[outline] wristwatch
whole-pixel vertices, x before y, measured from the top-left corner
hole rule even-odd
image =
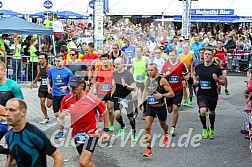
[[[109,132],[109,128],[103,128],[104,133],[105,132]]]

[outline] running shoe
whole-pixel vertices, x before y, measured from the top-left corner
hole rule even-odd
[[[121,127],[118,132],[118,136],[121,137],[124,135],[126,127],[126,125],[123,126],[125,127]]]
[[[39,123],[43,125],[44,125],[50,122],[49,119],[50,118],[46,118],[41,122]]]
[[[146,114],[144,111],[142,118],[140,119],[145,120]]]
[[[101,115],[99,115],[99,122],[103,122],[103,116]]]
[[[63,137],[64,137],[64,135],[63,131],[59,131],[55,136],[55,139],[59,139]]]
[[[166,146],[167,146],[169,142],[169,138],[167,133],[166,135],[164,135],[163,143],[165,147]]]
[[[193,103],[192,99],[189,99],[189,105],[193,105]]]
[[[218,95],[218,101],[221,100],[221,95]]]
[[[134,119],[136,119],[138,115],[138,111],[136,109],[133,114]]]
[[[245,134],[249,134],[249,131],[245,130],[241,130],[240,133]]]
[[[137,135],[137,133],[132,133],[132,134],[131,138],[133,142],[136,142],[138,140]]]
[[[183,105],[186,106],[188,106],[188,101],[184,101]]]
[[[170,136],[171,134],[173,138],[175,135],[175,128],[173,126],[170,131]]]
[[[226,88],[225,91],[226,95],[230,95],[228,90]]]
[[[204,128],[203,127],[202,134],[202,138],[207,139],[208,137],[208,130]]]
[[[146,149],[145,153],[143,155],[144,157],[148,157],[152,156],[152,150],[150,149]]]
[[[114,125],[110,125],[109,127],[109,131],[112,132],[114,132]]]
[[[209,138],[212,139],[213,139],[215,135],[214,130],[209,127]]]

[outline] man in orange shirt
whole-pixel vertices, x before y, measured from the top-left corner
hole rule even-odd
[[[193,80],[190,73],[186,74],[191,76],[189,78],[187,82],[184,78],[182,82],[183,84],[183,92],[184,102],[184,106],[192,105],[193,89]],[[193,64],[194,57],[193,53],[190,52],[190,48],[188,44],[183,44],[182,49],[183,49],[181,54],[180,55],[180,61],[185,64],[185,65],[189,72],[190,72],[192,64]],[[187,87],[188,85],[190,95],[189,96],[189,101],[188,103]]]

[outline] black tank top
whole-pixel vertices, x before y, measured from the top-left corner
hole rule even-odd
[[[40,65],[39,68],[40,68],[40,72],[39,75],[40,73],[41,82],[41,86],[47,86],[47,64],[43,69]]]
[[[148,95],[148,96],[147,100],[149,104],[157,104],[164,103],[164,99],[163,97],[159,99],[156,100],[153,96],[153,95],[155,92],[159,92],[161,94],[167,93],[166,92],[163,86],[160,85],[160,81],[162,78],[161,76],[157,76],[159,77],[157,78],[153,81],[152,82],[150,78],[147,79],[146,84]]]
[[[115,58],[113,51],[111,53],[112,57],[111,57],[113,61],[117,58],[116,56]],[[119,50],[119,54],[118,57],[122,57],[121,56],[121,50]]]

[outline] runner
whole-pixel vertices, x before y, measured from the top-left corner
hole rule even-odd
[[[189,76],[187,83],[185,79],[182,80],[183,88],[184,105],[185,106],[191,105],[193,104],[192,100],[193,96],[193,80],[190,73]],[[182,53],[180,55],[180,61],[186,65],[186,68],[188,69],[189,73],[191,70],[194,58],[194,57],[193,53],[190,52],[190,48],[188,44],[183,44],[182,46],[183,48]],[[188,100],[187,87],[188,85],[189,93],[189,102]]]
[[[181,104],[182,99],[183,95],[183,88],[182,81],[183,75],[186,80],[188,80],[187,70],[186,67],[181,61],[177,60],[177,51],[173,49],[170,49],[169,52],[169,59],[164,65],[161,74],[163,74],[166,79],[169,83],[172,88],[172,89],[175,94],[176,95],[172,98],[166,98],[166,104],[168,108],[168,112],[170,113],[173,112],[172,127],[170,131],[171,136],[175,136],[175,128],[179,117],[179,113],[178,111]]]
[[[67,63],[66,67],[70,69],[71,70],[73,74],[80,73],[80,72],[82,73],[87,70],[87,65],[86,67],[85,63],[81,62],[79,59],[79,53],[77,49],[71,49],[69,52],[69,53],[71,57],[71,61]]]
[[[227,60],[228,58],[226,49],[224,47],[224,42],[222,40],[218,40],[217,43],[217,48],[214,49],[214,57],[215,57],[219,58],[221,66],[222,72],[225,77],[225,91],[226,95],[229,95],[229,92],[227,88],[228,82],[226,74],[227,76]],[[219,95],[221,92],[221,87],[219,87]]]
[[[171,98],[175,95],[166,79],[165,79],[160,76],[158,76],[158,72],[157,65],[153,63],[149,63],[151,64],[148,64],[148,75],[149,77],[145,80],[142,101],[148,101],[146,112],[145,127],[145,132],[146,130],[145,136],[147,145],[147,149],[143,155],[144,156],[148,157],[152,155],[151,144],[151,128],[155,117],[157,116],[159,120],[160,125],[162,128],[164,133],[164,137],[163,142],[164,146],[167,146],[169,141],[168,134],[168,126],[166,123],[167,116],[167,112],[164,100],[164,98]]]
[[[134,114],[134,118],[136,119],[138,114],[138,98],[139,96],[142,97],[142,93],[144,89],[144,81],[147,76],[147,72],[146,68],[148,63],[149,63],[149,59],[146,57],[142,55],[142,48],[139,46],[137,46],[135,50],[135,53],[136,57],[132,59],[132,72],[133,78],[136,84],[136,89],[132,92],[134,108],[135,108]],[[142,119],[145,119],[146,104],[144,107]]]
[[[38,91],[38,97],[40,98],[40,102],[41,110],[43,114],[45,119],[41,122],[39,123],[44,124],[45,124],[49,123],[49,119],[46,106],[47,107],[50,108],[52,105],[52,94],[48,93],[47,82],[47,74],[52,65],[48,64],[47,66],[47,62],[48,56],[46,53],[40,53],[39,57],[39,61],[40,65],[37,68],[37,75],[35,79],[31,83],[30,88],[33,88],[36,83],[41,79],[41,83],[39,88]]]
[[[114,67],[112,66],[110,60],[109,61],[109,56],[108,54],[104,54],[100,57],[102,64],[103,65],[98,65],[95,72],[95,77],[97,81],[94,85],[97,91],[96,91],[99,98],[101,98],[104,103],[107,103],[107,110],[108,108],[110,122],[109,131],[113,132],[114,130],[114,119],[113,106],[114,108],[113,100],[111,97],[112,82],[113,76]],[[99,117],[99,121],[102,121],[103,119],[104,118],[100,115]]]
[[[1,116],[0,123],[0,140],[3,138],[6,133],[8,129],[8,126],[6,120],[4,107],[6,106],[6,102],[10,99],[15,97],[17,98],[24,99],[24,96],[21,90],[19,85],[14,81],[10,79],[6,78],[5,73],[6,75],[6,67],[4,62],[0,61],[0,107],[2,111],[0,112]],[[7,150],[2,147],[4,146],[0,146],[0,153],[2,153],[7,154]]]
[[[213,139],[215,135],[214,131],[215,115],[215,110],[217,103],[218,98],[217,87],[217,83],[221,85],[225,85],[225,78],[221,70],[218,66],[214,65],[212,61],[213,57],[213,50],[206,48],[205,52],[204,53],[204,63],[199,65],[195,67],[195,72],[193,77],[194,81],[194,85],[198,85],[199,87],[197,94],[197,102],[200,109],[200,119],[203,126],[202,135],[203,138],[206,139],[208,138]],[[209,117],[211,126],[207,129],[206,121],[206,117],[207,107],[209,110]],[[197,76],[199,77],[199,81],[197,81]]]
[[[60,112],[60,116],[62,120],[66,115],[70,115],[71,119],[72,136],[75,140],[76,148],[80,156],[79,162],[81,167],[91,166],[95,166],[95,165],[92,159],[92,155],[97,143],[99,138],[99,134],[98,127],[99,123],[97,120],[97,113],[102,114],[104,118],[104,126],[103,131],[100,138],[102,142],[106,138],[108,130],[108,126],[109,118],[108,113],[104,104],[101,99],[94,95],[90,93],[85,93],[84,89],[86,84],[83,78],[78,76],[73,76],[70,80],[69,85],[71,90],[71,94],[66,95],[63,99],[61,105]]]
[[[63,66],[63,54],[60,53],[55,56],[55,58],[56,66],[51,68],[48,72],[47,75],[47,79],[48,93],[51,93],[53,98],[53,110],[56,117],[58,117],[60,106],[62,100],[65,95],[69,94],[68,85],[70,79],[73,75],[71,71],[71,70],[66,67]],[[63,137],[64,135],[63,131],[64,129],[64,124],[60,124],[59,127],[60,129],[58,133],[56,134],[55,139],[58,139]],[[58,120],[58,122],[63,122],[59,120]]]
[[[121,115],[121,110],[123,106],[126,110],[128,119],[129,119],[131,127],[132,127],[132,141],[137,141],[136,129],[135,120],[133,116],[133,105],[131,92],[136,88],[133,78],[133,75],[127,70],[124,67],[124,63],[122,58],[120,57],[119,57],[115,59],[115,62],[116,70],[113,74],[112,87],[112,95],[114,98],[114,115],[121,127],[118,133],[119,137],[123,136],[126,128],[126,126],[123,121],[123,119]]]
[[[112,47],[113,50],[109,53],[110,59],[112,60],[112,64],[114,65],[114,61],[117,57],[121,57],[125,59],[126,61],[126,67],[127,67],[129,62],[129,58],[126,56],[124,52],[121,52],[123,51],[119,49],[119,45],[117,44],[113,44]]]
[[[124,63],[129,71],[132,67],[132,60],[135,56],[135,46],[131,44],[130,39],[130,37],[125,37],[126,41],[126,45],[121,48],[121,49],[125,54],[128,59],[128,65],[127,63],[127,59],[124,59]]]
[[[17,98],[9,99],[6,105],[6,116],[8,125],[13,127],[6,134],[6,141],[10,154],[7,159],[6,166],[17,166],[21,167],[26,166],[47,166],[46,155],[51,156],[54,160],[54,166],[62,167],[64,162],[64,158],[58,149],[52,145],[49,139],[44,132],[43,132],[38,128],[28,122],[25,117],[27,113],[27,104],[22,100]]]
[[[154,52],[154,57],[152,57],[150,61],[151,63],[155,63],[157,66],[159,74],[160,73],[164,65],[167,60],[164,56],[163,58],[161,52],[160,48],[156,47],[158,48],[155,48],[153,54]]]

